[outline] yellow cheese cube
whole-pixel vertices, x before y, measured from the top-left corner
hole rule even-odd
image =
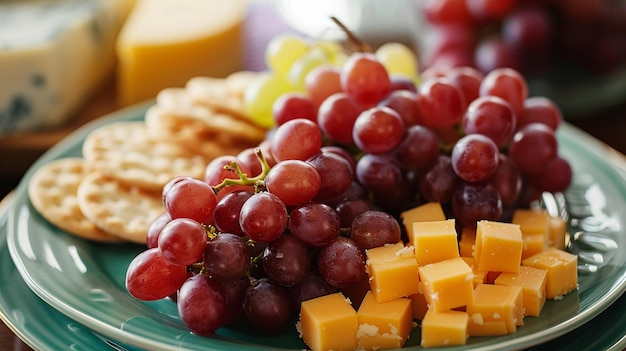
[[[411,300],[412,318],[418,320],[422,320],[424,317],[428,309],[428,304],[423,293],[421,287],[418,293],[410,295],[408,298]]]
[[[515,209],[511,222],[511,223],[520,225],[520,229],[523,234],[547,234],[549,227],[549,220],[550,216],[547,212],[542,210],[524,209]]]
[[[475,261],[473,257],[461,257],[472,269],[474,275],[473,279],[473,283],[474,287],[479,284],[488,282],[489,274],[489,272],[479,271],[477,270],[475,265]]]
[[[536,254],[523,260],[521,265],[544,269],[547,271],[546,284],[546,299],[559,299],[564,295],[576,289],[578,284],[577,273],[577,256],[562,250],[554,248],[550,248],[545,251]]]
[[[521,258],[524,259],[531,256],[535,254],[543,251],[547,248],[546,243],[546,234],[522,234],[523,246],[522,254]]]
[[[471,302],[473,298],[473,273],[471,268],[462,258],[458,257],[418,267],[423,288],[424,296],[430,308],[438,312],[465,306]]]
[[[425,348],[434,347],[445,346],[462,345],[466,344],[468,337],[468,315],[460,311],[446,311],[436,312],[430,308],[421,323],[421,346]]]
[[[400,214],[401,219],[406,230],[408,236],[409,242],[412,246],[413,226],[413,222],[434,221],[441,221],[446,219],[446,218],[440,203],[436,202],[429,202],[405,211]]]
[[[521,266],[519,273],[501,273],[495,280],[496,285],[518,286],[522,287],[523,305],[526,316],[539,316],[546,300],[546,293],[547,271],[543,269],[525,266]]]
[[[403,243],[398,243],[391,245],[387,245],[367,250],[366,253],[366,270],[369,276],[370,287],[378,302],[389,301],[401,297],[405,297],[419,292],[419,280],[418,265],[415,259],[411,246],[405,247]]]
[[[356,312],[351,305],[348,299],[341,293],[335,293],[305,301],[301,304],[300,319],[299,325],[302,338],[305,343],[312,351],[333,350],[354,350],[357,344],[356,340],[356,336],[358,328],[358,317]]]
[[[243,20],[246,1],[239,0],[214,2],[202,0],[186,0],[183,7],[178,0],[139,0],[120,33],[117,43],[118,69],[117,85],[119,105],[124,106],[154,97],[163,89],[173,87],[182,87],[190,79],[197,76],[223,77],[242,68],[242,46]]]
[[[563,218],[559,217],[551,217],[549,221],[549,225],[548,246],[563,250],[565,246],[567,238],[567,222]]]
[[[459,257],[458,239],[454,219],[439,221],[413,222],[413,238],[411,241],[415,251],[415,255],[418,265],[425,265],[455,257]]]
[[[524,312],[523,307],[522,288],[518,286],[511,286],[484,284],[478,284],[474,291],[474,299],[472,303],[467,306],[467,312],[469,316],[469,335],[476,336],[495,335],[512,333],[516,331],[517,327],[523,325]],[[505,329],[501,330],[503,324]]]
[[[357,348],[361,350],[375,350],[382,349],[401,348],[407,340],[412,329],[412,320],[411,301],[407,298],[401,298],[380,303],[378,303],[370,290],[365,296],[357,312],[359,327],[357,334]]]
[[[523,247],[523,243],[522,236],[519,225],[508,223],[482,220],[477,223],[476,239],[476,243],[474,251],[474,257],[478,271],[510,272],[517,273],[519,269]]]
[[[465,227],[462,229],[461,236],[459,242],[459,252],[461,257],[472,257],[474,249],[476,236],[476,230],[473,228]]]

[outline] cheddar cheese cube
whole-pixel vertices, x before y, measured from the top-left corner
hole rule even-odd
[[[413,222],[413,238],[411,241],[415,251],[415,255],[418,265],[422,266],[455,257],[459,257],[458,239],[454,219],[439,221]]]
[[[468,305],[466,310],[469,317],[468,333],[472,336],[480,336],[510,334],[516,331],[517,327],[523,325],[524,312],[523,307],[522,288],[519,286],[511,286],[484,284],[478,284],[474,291],[474,300]]]
[[[520,229],[523,234],[547,234],[549,229],[549,222],[550,216],[547,212],[542,210],[526,209],[515,209],[511,222],[511,223],[519,225]]]
[[[348,299],[341,293],[335,293],[301,302],[300,321],[299,325],[302,338],[305,343],[312,351],[333,350],[352,350],[356,349],[357,343],[356,338],[358,327],[358,317],[356,312],[351,305]]]
[[[474,250],[474,257],[478,271],[510,272],[517,273],[519,269],[523,247],[523,243],[522,236],[519,225],[508,223],[484,220],[477,222],[476,238],[476,242]]]
[[[521,258],[524,259],[531,256],[535,254],[543,251],[547,248],[546,243],[546,234],[522,234],[523,247],[522,254]]]
[[[472,269],[462,258],[458,257],[418,267],[419,273],[423,288],[424,296],[430,308],[437,312],[465,306],[469,304],[473,299],[473,274]]]
[[[391,245],[387,245],[367,250],[366,253],[366,270],[369,276],[370,288],[378,302],[383,302],[392,300],[401,297],[405,297],[419,292],[419,280],[418,265],[411,246],[405,247],[403,243],[398,243]]]
[[[501,273],[495,280],[496,285],[518,286],[522,287],[523,304],[526,317],[527,316],[539,316],[546,300],[546,293],[547,271],[543,269],[525,266],[521,266],[519,273]]]
[[[357,349],[362,350],[397,349],[402,347],[407,340],[412,329],[412,320],[411,301],[407,298],[401,298],[385,302],[379,303],[370,290],[365,296],[357,312],[359,327],[357,334]]]
[[[479,271],[476,269],[475,262],[473,257],[460,257],[472,268],[473,274],[473,281],[474,287],[479,284],[488,282],[489,274],[489,272]]]
[[[442,221],[446,219],[444,212],[439,202],[429,202],[405,211],[400,214],[401,219],[408,235],[409,242],[412,246],[413,224],[414,222],[435,221]]]
[[[462,229],[461,236],[459,242],[459,253],[461,257],[473,257],[473,253],[475,244],[476,236],[476,232],[475,228],[465,227]]]
[[[421,326],[421,340],[420,345],[425,348],[434,347],[460,345],[466,344],[468,337],[468,316],[465,312],[451,310],[438,312],[429,309],[422,321]]]
[[[428,309],[428,304],[426,301],[422,288],[420,287],[420,291],[418,293],[410,295],[408,298],[411,300],[412,318],[416,320],[422,320],[424,317]],[[419,285],[421,286],[421,281]]]
[[[564,295],[576,289],[578,284],[577,269],[577,256],[562,250],[554,248],[549,248],[546,250],[536,254],[523,260],[522,265],[546,270],[546,299],[559,299]]]
[[[566,243],[567,237],[567,222],[563,218],[559,217],[551,217],[549,221],[548,247],[553,247],[559,249],[564,249]]]

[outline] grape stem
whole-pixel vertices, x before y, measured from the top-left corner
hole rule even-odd
[[[260,174],[254,177],[248,177],[246,173],[242,172],[238,164],[234,161],[223,167],[226,169],[236,172],[239,177],[239,179],[226,178],[219,184],[212,188],[216,192],[227,186],[244,185],[251,185],[255,187],[255,192],[259,192],[265,188],[264,180],[271,167],[263,155],[260,148],[255,148],[254,152],[261,164],[262,169]]]
[[[356,36],[353,31],[347,28],[348,27],[339,20],[339,19],[334,16],[330,16],[330,19],[345,33],[347,37],[349,42],[355,46],[356,46],[356,51],[360,52],[364,52],[371,53],[373,52],[372,48],[365,42]]]

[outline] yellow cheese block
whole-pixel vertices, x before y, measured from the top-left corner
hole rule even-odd
[[[494,283],[497,285],[518,286],[522,287],[523,305],[526,316],[539,316],[546,300],[546,293],[547,271],[543,269],[531,267],[521,266],[519,273],[502,273],[496,278]]]
[[[536,254],[523,260],[521,265],[544,269],[547,271],[546,292],[546,299],[557,299],[561,298],[566,294],[576,289],[578,284],[577,267],[577,256],[562,250],[554,248],[550,248],[545,251]]]
[[[476,236],[476,231],[474,228],[464,227],[461,233],[461,236],[458,244],[459,246],[459,252],[460,256],[465,257],[472,257],[474,249]]]
[[[358,317],[350,302],[343,294],[339,292],[312,299],[305,301],[301,304],[300,319],[299,326],[302,339],[312,351],[333,350],[354,350],[357,344],[356,340],[356,336],[358,328]]]
[[[474,287],[480,284],[488,283],[489,273],[489,272],[482,271],[478,271],[476,268],[475,261],[473,257],[462,257],[463,260],[472,268],[473,272],[473,281]]]
[[[477,223],[476,242],[474,250],[474,256],[477,268],[480,271],[510,272],[517,273],[519,269],[523,247],[523,243],[522,236],[519,225],[508,223],[482,220]]]
[[[245,0],[214,1],[198,0],[186,0],[184,4],[176,0],[139,0],[122,29],[117,41],[118,70],[117,79],[118,98],[120,106],[124,106],[147,99],[155,97],[158,92],[165,88],[183,86],[191,78],[197,76],[223,77],[242,68],[242,25],[245,9]]]
[[[413,222],[413,238],[411,241],[414,247],[416,260],[419,265],[425,265],[456,257],[459,257],[459,251],[458,240],[454,218],[449,220],[437,221]]]
[[[400,214],[401,219],[405,228],[407,232],[408,239],[410,244],[412,244],[411,240],[413,235],[413,222],[436,221],[442,221],[446,219],[446,218],[440,203],[436,202],[429,202],[405,211]]]
[[[407,340],[412,329],[412,320],[411,301],[407,298],[401,298],[379,303],[370,290],[366,294],[357,312],[359,327],[357,334],[357,348],[360,350],[367,350],[394,349],[401,348]]]
[[[523,320],[524,316],[522,290],[521,286],[511,286],[484,284],[478,284],[475,289],[473,302],[467,306],[467,313],[470,317],[469,322],[469,335],[474,336],[483,336],[490,335],[509,334],[515,332],[518,326],[523,325]],[[505,329],[500,329],[503,324]]]
[[[401,297],[405,297],[419,292],[419,280],[418,265],[411,246],[405,247],[402,242],[391,245],[387,245],[367,250],[366,253],[366,269],[369,276],[370,287],[377,301],[380,302],[389,301]]]
[[[535,254],[543,251],[547,248],[546,243],[546,233],[540,234],[522,234],[523,248],[521,258],[524,259],[531,256]]]
[[[466,344],[468,337],[468,316],[465,312],[457,311],[446,311],[436,312],[430,308],[426,314],[422,322],[421,346],[425,348],[445,346],[462,345]]]
[[[468,305],[473,299],[473,274],[472,269],[462,258],[458,257],[418,267],[419,269],[420,279],[422,283],[424,296],[429,305],[429,309],[433,309],[438,312],[461,307]]]
[[[419,320],[423,319],[428,309],[428,304],[426,301],[422,288],[420,286],[420,290],[418,293],[410,295],[408,298],[411,300],[411,306],[413,319]],[[421,281],[420,284],[421,286]]]
[[[511,222],[520,226],[520,229],[523,234],[547,234],[549,227],[549,220],[550,216],[547,212],[542,210],[526,209],[515,209]]]
[[[567,222],[563,218],[559,217],[551,217],[549,223],[548,247],[553,247],[559,249],[564,249],[566,244],[567,236]]]

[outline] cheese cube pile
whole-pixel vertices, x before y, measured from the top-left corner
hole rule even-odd
[[[476,229],[464,229],[459,240],[454,220],[444,218],[440,205],[429,203],[402,213],[402,218],[409,237],[408,243],[400,242],[366,250],[366,271],[369,277],[370,288],[356,312],[341,292],[302,303],[300,329],[305,343],[313,350],[340,350],[352,345],[363,350],[401,348],[411,333],[412,319],[421,321],[421,346],[426,348],[443,346],[464,345],[471,336],[490,336],[510,334],[522,327],[526,316],[539,317],[547,299],[558,299],[577,289],[577,256],[563,250],[566,234],[565,221],[551,217],[546,212],[531,210],[517,210],[511,223],[484,220],[478,222]],[[346,333],[341,332],[342,338],[350,339],[350,345],[344,345],[334,340],[336,333],[329,323],[345,323]]]

